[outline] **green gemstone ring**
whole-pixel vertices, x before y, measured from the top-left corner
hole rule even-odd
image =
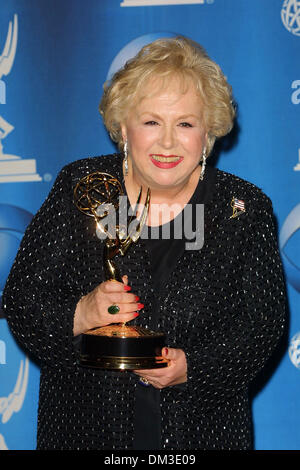
[[[116,305],[114,304],[108,307],[108,312],[111,314],[117,314],[120,310],[120,308]]]

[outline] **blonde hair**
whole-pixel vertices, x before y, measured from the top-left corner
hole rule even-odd
[[[191,79],[203,102],[205,128],[208,136],[206,151],[208,156],[211,151],[216,139],[226,135],[232,129],[235,112],[233,104],[231,88],[218,65],[209,58],[205,50],[198,44],[191,40],[184,37],[166,38],[157,40],[143,47],[137,55],[126,63],[124,67],[115,73],[110,82],[104,83],[104,91],[99,108],[106,127],[113,141],[117,142],[121,150],[123,146],[121,124],[132,107],[145,96],[142,91],[150,80],[160,78],[159,82],[164,88],[172,77],[179,78],[182,86],[182,93],[186,91]]]

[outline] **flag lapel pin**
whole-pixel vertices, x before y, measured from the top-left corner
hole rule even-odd
[[[237,217],[243,213],[247,212],[246,211],[245,208],[245,204],[243,200],[240,200],[234,197],[233,197],[230,205],[232,206],[233,212],[230,218],[234,218]]]

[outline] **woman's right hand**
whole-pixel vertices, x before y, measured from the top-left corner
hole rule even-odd
[[[123,276],[123,283],[111,280],[103,282],[87,295],[81,298],[76,307],[74,318],[74,326],[73,330],[74,336],[76,336],[87,331],[91,328],[105,326],[112,323],[123,323],[132,320],[139,315],[136,311],[143,308],[143,304],[139,303],[139,298],[134,294],[130,292],[130,287],[127,286],[127,276]],[[113,314],[108,313],[108,308],[115,303],[120,309],[119,313]]]

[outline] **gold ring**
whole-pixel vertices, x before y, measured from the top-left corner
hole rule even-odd
[[[139,382],[140,384],[144,386],[148,386],[150,385],[149,381],[145,378],[144,377],[140,377]]]

